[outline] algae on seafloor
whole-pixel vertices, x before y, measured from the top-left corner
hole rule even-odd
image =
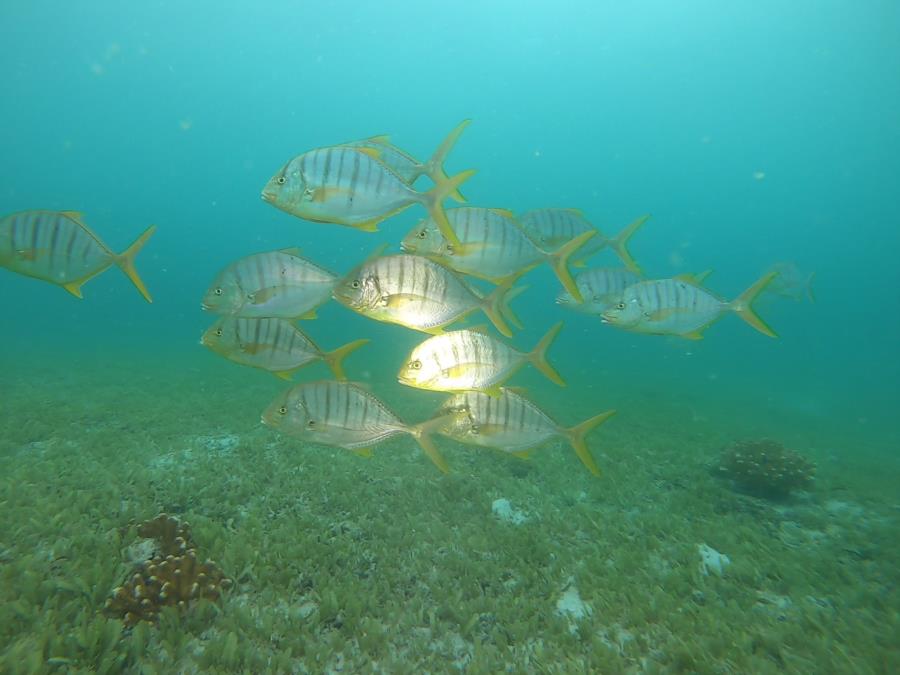
[[[384,445],[371,459],[282,439],[258,425],[258,402],[268,400],[276,383],[250,376],[235,390],[230,371],[203,371],[204,391],[195,387],[196,374],[169,365],[166,387],[132,392],[118,387],[116,368],[64,386],[19,388],[0,419],[0,640],[0,672],[73,671],[290,671],[401,672],[439,670],[550,672],[700,672],[722,667],[741,673],[810,672],[826,661],[839,673],[898,670],[896,588],[899,563],[894,485],[897,466],[882,458],[880,486],[863,458],[836,465],[811,442],[800,448],[819,464],[815,489],[777,503],[734,492],[707,469],[735,433],[709,425],[701,433],[673,422],[679,412],[635,399],[603,433],[596,454],[606,473],[599,481],[582,471],[565,447],[552,445],[529,461],[443,444],[455,473],[439,476],[406,439]],[[234,589],[217,604],[199,605],[186,615],[166,607],[155,626],[139,623],[130,629],[102,612],[108,594],[130,568],[121,553],[132,541],[127,525],[163,510],[191,522],[194,537],[234,580]],[[732,559],[721,577],[701,575],[697,545],[705,544]],[[578,617],[556,614],[557,602],[569,583],[592,611]],[[518,525],[493,517],[490,505],[499,498],[530,514]],[[40,402],[56,410],[54,423],[18,425]],[[591,401],[570,401],[571,420],[590,414]],[[102,412],[114,406],[124,414],[112,420]],[[193,410],[188,425],[178,411]],[[90,385],[91,397],[76,396]]]

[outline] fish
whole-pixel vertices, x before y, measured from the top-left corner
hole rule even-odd
[[[594,416],[572,427],[562,427],[530,400],[513,389],[503,387],[496,398],[480,392],[465,392],[455,394],[445,401],[436,415],[445,421],[438,428],[438,433],[466,444],[491,448],[523,458],[527,457],[530,452],[556,438],[562,437],[569,443],[586,468],[595,476],[602,475],[584,441],[587,434],[616,413],[613,409]]]
[[[525,287],[512,289],[512,280],[498,287],[486,297],[468,284],[453,271],[425,257],[405,254],[395,254],[370,258],[348,274],[346,278],[335,287],[334,297],[338,302],[359,313],[375,320],[398,324],[416,330],[437,334],[443,333],[443,327],[459,320],[479,309],[483,311],[500,333],[509,337],[512,333],[503,316],[512,312],[507,303]]]
[[[448,240],[459,243],[443,209],[443,200],[454,192],[476,172],[469,169],[449,178],[443,178],[443,170],[432,174],[438,179],[433,189],[426,192],[416,191],[380,158],[380,151],[376,148],[343,145],[313,149],[292,159],[270,178],[262,192],[263,200],[288,213],[310,221],[337,224],[371,232],[377,231],[379,223],[415,204],[424,206]],[[452,143],[443,149],[446,155]]]
[[[431,434],[436,425],[443,422],[442,417],[416,425],[407,425],[375,395],[355,383],[322,380],[297,385],[277,397],[262,414],[262,423],[284,434],[310,442],[350,450],[364,457],[371,457],[373,446],[399,435],[411,435],[432,462],[444,473],[449,473],[449,466],[432,441]]]
[[[550,252],[555,251],[578,235],[586,231],[594,231],[597,235],[580,251],[581,255],[572,263],[576,267],[585,267],[588,259],[606,247],[611,248],[629,270],[637,274],[641,273],[640,267],[628,250],[627,245],[631,238],[651,216],[642,215],[627,226],[618,234],[611,238],[605,236],[589,222],[580,210],[569,208],[543,208],[528,211],[521,215],[518,221],[524,232],[541,248]]]
[[[378,153],[378,158],[402,178],[408,185],[413,185],[421,176],[426,175],[436,184],[449,180],[443,168],[443,161],[458,138],[472,120],[465,120],[454,128],[428,161],[423,163],[419,161],[407,152],[391,143],[389,135],[381,135],[342,144],[352,147],[374,148]],[[448,196],[458,202],[467,201],[458,190],[453,190]]]
[[[733,301],[725,301],[703,287],[690,275],[667,279],[642,281],[626,288],[613,304],[602,313],[601,317],[604,322],[629,331],[652,334],[673,335],[695,340],[702,338],[704,330],[727,313],[733,312],[758,331],[773,338],[778,336],[753,310],[752,303],[776,276],[776,272],[770,272],[762,277]]]
[[[566,291],[561,292],[556,299],[556,303],[562,306],[582,313],[599,315],[612,304],[623,291],[627,287],[641,281],[641,276],[625,268],[613,268],[605,267],[586,270],[577,274],[574,279],[584,301],[579,303]]]
[[[769,293],[799,301],[807,299],[811,302],[815,302],[815,297],[812,285],[815,271],[808,274],[802,273],[795,263],[789,262],[780,262],[773,265],[769,270],[778,274],[765,290]]]
[[[156,230],[156,225],[151,225],[122,253],[116,254],[86,225],[80,212],[72,211],[30,210],[11,214],[0,219],[0,265],[20,274],[58,285],[79,299],[83,298],[81,286],[114,265],[120,268],[148,303],[152,303],[152,299],[134,264],[136,256]]]
[[[405,252],[428,256],[461,273],[502,284],[505,280],[518,277],[544,262],[550,264],[559,280],[570,294],[580,300],[580,293],[567,267],[569,257],[596,233],[592,231],[583,233],[552,252],[542,250],[526,236],[516,223],[513,215],[509,210],[475,207],[460,207],[446,210],[446,215],[461,243],[455,244],[447,239],[431,218],[422,221],[406,235],[400,246]]]
[[[225,316],[217,320],[202,336],[201,344],[218,354],[234,362],[268,371],[283,379],[289,380],[297,370],[317,360],[324,361],[338,380],[347,380],[342,363],[347,355],[370,341],[366,339],[355,340],[329,352],[322,351],[305,333],[288,320],[279,318],[248,318]]]
[[[202,303],[202,309],[218,314],[249,318],[282,318],[286,319],[315,318],[315,309],[330,299],[334,287],[338,280],[338,276],[301,256],[299,248],[288,248],[279,250],[254,254],[240,259],[230,264],[220,271],[205,294]]]
[[[430,337],[414,348],[398,374],[398,381],[406,386],[433,391],[481,391],[495,397],[500,396],[500,386],[525,364],[530,363],[555,384],[565,387],[565,382],[547,360],[546,352],[562,327],[561,322],[554,325],[530,353],[520,352],[478,329],[464,329]]]

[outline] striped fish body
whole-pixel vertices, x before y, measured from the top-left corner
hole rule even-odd
[[[413,255],[398,254],[378,257],[365,262],[354,270],[335,287],[334,298],[351,309],[375,320],[398,324],[420,331],[434,332],[479,308],[482,298],[455,274],[446,268],[427,258]]]
[[[216,353],[234,362],[275,373],[292,371],[323,357],[321,350],[298,328],[286,319],[274,318],[244,318],[227,316],[219,319],[207,330],[200,342]]]
[[[588,231],[596,231],[595,227],[589,222],[579,210],[567,208],[543,208],[531,210],[521,215],[518,220],[519,225],[528,237],[541,249],[548,252],[554,252],[576,237]],[[587,258],[606,246],[606,239],[598,234],[591,239],[579,252],[581,258]]]
[[[300,256],[298,249],[286,249],[251,255],[229,265],[221,271],[205,294],[202,305],[204,309],[218,314],[250,318],[276,318],[295,319],[307,315],[330,298],[338,276]]]
[[[573,297],[568,292],[564,291],[557,296],[556,303],[579,312],[595,315],[601,314],[613,304],[624,291],[628,287],[641,281],[641,276],[625,268],[596,268],[580,272],[575,278],[575,282],[579,289],[583,299],[583,303],[576,303]]]
[[[284,433],[314,443],[353,450],[377,444],[398,435],[411,433],[409,428],[373,394],[352,383],[329,381],[317,381],[297,385],[277,398],[263,414],[263,422]]]
[[[457,330],[434,336],[426,340],[413,349],[398,377],[400,383],[417,388],[435,391],[467,391],[492,390],[507,379],[528,360],[527,355],[517,351],[492,336],[476,330]]]
[[[64,286],[73,282],[89,279],[104,271],[114,263],[115,254],[81,223],[80,214],[73,212],[27,211],[9,215],[0,220],[0,265],[24,275]]]
[[[378,152],[368,147],[332,146],[313,150],[295,157],[270,179],[263,191],[263,199],[278,208],[306,220],[337,224],[374,231],[378,222],[416,203],[423,203],[423,196],[408,185],[403,179],[378,158]]]
[[[517,225],[510,212],[504,210],[476,207],[461,207],[446,210],[447,217],[461,244],[457,247],[446,240],[432,219],[425,219],[405,237],[401,245],[405,251],[435,258],[455,270],[465,274],[494,281],[520,274],[543,262],[546,256],[523,232]]]
[[[561,434],[558,425],[532,402],[511,390],[503,388],[499,397],[493,397],[480,392],[468,392],[455,394],[443,404],[438,414],[446,416],[447,422],[439,429],[440,433],[463,443],[496,449],[512,454],[526,452],[543,444]]]
[[[85,224],[79,212],[34,210],[12,214],[0,219],[0,265],[18,273],[59,285],[78,298],[82,297],[81,286],[113,265],[118,266],[148,302],[152,300],[134,265],[135,257],[157,228],[152,225],[123,252],[118,254],[109,249]]]
[[[602,313],[604,321],[624,329],[642,333],[693,336],[723,315],[729,308],[729,304],[701,287],[683,279],[674,278],[668,279],[643,281],[627,287],[614,303]]]

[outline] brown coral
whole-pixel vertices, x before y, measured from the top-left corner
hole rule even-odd
[[[735,442],[723,451],[718,468],[719,475],[731,480],[740,488],[752,493],[771,498],[783,498],[795,490],[805,489],[811,486],[815,475],[815,465],[804,457],[787,449],[776,441],[768,439]]]
[[[142,523],[138,528],[138,534],[142,537],[156,540],[157,546],[152,558],[139,562],[124,584],[114,589],[105,606],[106,613],[122,619],[128,627],[140,621],[155,622],[161,609],[166,606],[175,606],[185,611],[191,602],[201,598],[217,601],[223,591],[231,587],[232,582],[211,560],[199,563],[189,524],[166,514],[161,514],[152,520]]]

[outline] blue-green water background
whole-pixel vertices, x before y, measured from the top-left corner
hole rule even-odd
[[[238,256],[294,244],[325,266],[344,272],[383,241],[397,242],[423,213],[417,207],[384,223],[378,235],[301,221],[262,203],[259,189],[283,162],[305,149],[382,133],[423,159],[461,118],[474,119],[449,159],[450,171],[479,169],[464,191],[472,204],[518,210],[546,206],[579,206],[604,233],[611,234],[644,212],[654,216],[632,242],[632,253],[655,276],[714,268],[711,288],[732,298],[774,262],[788,260],[816,274],[817,303],[765,302],[760,311],[782,337],[771,341],[729,316],[697,343],[623,333],[553,305],[557,283],[545,268],[528,275],[529,292],[517,305],[527,327],[515,344],[529,348],[553,321],[567,318],[554,358],[571,387],[563,391],[523,373],[545,400],[562,396],[596,396],[599,406],[621,406],[631,391],[651,392],[661,401],[688,400],[721,416],[749,416],[765,424],[841,429],[886,449],[898,439],[893,423],[900,379],[897,257],[900,153],[900,9],[893,2],[656,2],[378,2],[5,3],[1,8],[0,211],[39,208],[79,210],[111,247],[121,250],[151,222],[160,228],[137,261],[156,302],[148,306],[116,269],[89,283],[80,303],[58,288],[2,271],[3,326],[0,364],[32,371],[36,381],[83,374],[105,361],[126,380],[149,369],[156,388],[164,387],[167,368],[232,369],[235,383],[268,376],[227,363],[196,345],[210,319],[198,304],[215,271]],[[364,335],[376,342],[347,361],[349,374],[381,381],[397,407],[412,394],[390,384],[406,350],[422,337],[398,327],[374,324],[331,303],[307,330],[327,348]]]

